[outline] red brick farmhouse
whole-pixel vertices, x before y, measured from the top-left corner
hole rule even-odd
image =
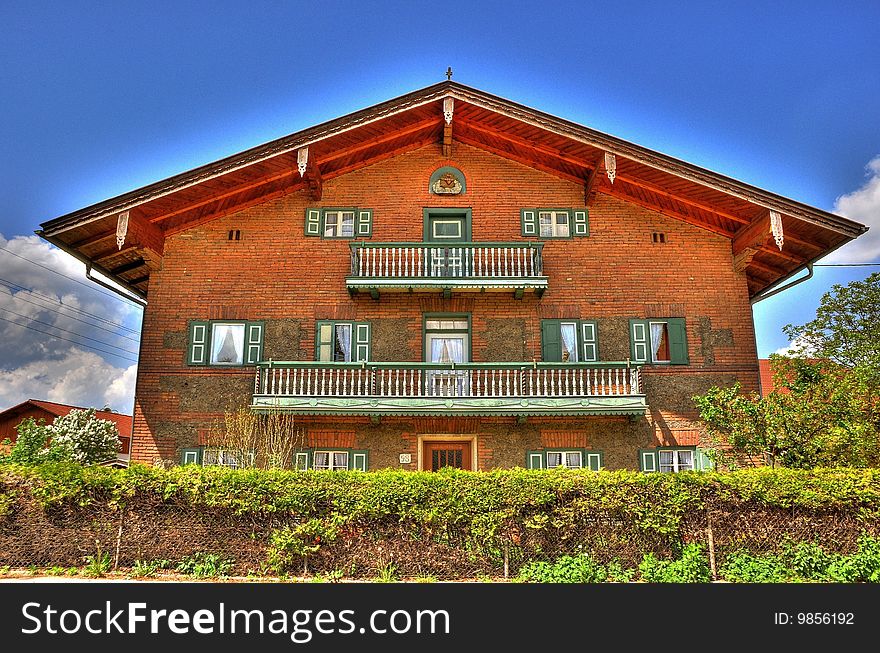
[[[548,467],[553,466],[674,471],[707,466],[691,396],[739,380],[750,391],[760,386],[751,303],[867,229],[863,225],[579,125],[448,80],[46,222],[39,234],[146,301],[134,416],[133,461],[204,462],[206,430],[231,408],[294,413],[306,440],[296,464],[323,469]]]

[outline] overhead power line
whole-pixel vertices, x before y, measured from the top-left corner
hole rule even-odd
[[[77,332],[62,328],[47,322],[36,319],[7,309],[7,312],[11,314],[38,324],[44,325],[57,330],[88,340],[95,342],[99,344],[123,351],[123,352],[136,355],[137,353],[102,340],[83,335]]]
[[[136,363],[138,359],[132,359],[117,353],[74,341],[70,339],[40,330],[25,324],[21,324],[0,316],[0,320],[7,322],[19,327],[28,329],[48,336],[57,339],[69,342],[82,347],[107,354],[130,362]]]
[[[84,320],[73,315],[69,315],[60,311],[55,308],[44,305],[12,293],[9,288],[0,287],[7,291],[14,300],[25,302],[37,307],[42,310],[54,313],[62,317],[80,322],[92,328],[101,330],[120,338],[123,338],[139,344],[139,339],[119,333],[112,329]]]
[[[119,328],[134,334],[139,333],[138,330],[130,328],[121,323],[94,314],[63,302],[54,297],[49,296],[30,288],[25,287],[0,277],[0,282],[12,288],[38,296],[54,304],[63,308],[97,320]]]
[[[859,267],[876,266],[880,266],[880,263],[867,263],[845,264],[814,264],[814,267]]]
[[[92,284],[88,284],[80,280],[60,272],[40,263],[12,251],[6,248],[0,248],[0,250],[25,261],[60,276],[100,294],[116,299],[121,299],[137,306],[136,302],[126,299],[120,295],[109,292],[96,287]]]

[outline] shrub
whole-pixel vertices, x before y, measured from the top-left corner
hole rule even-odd
[[[196,577],[219,577],[227,575],[233,569],[233,561],[216,554],[201,552],[197,552],[189,556],[185,557],[176,567],[176,571]]]
[[[754,555],[746,551],[737,551],[728,555],[720,570],[720,577],[731,582],[754,583],[779,583],[791,580],[790,572],[786,567],[783,561],[776,554]]]
[[[49,462],[70,461],[82,464],[92,464],[115,459],[119,445],[117,428],[110,420],[97,419],[95,409],[91,408],[86,410],[72,410],[66,415],[58,417],[51,425],[45,425],[43,420],[37,421],[32,418],[24,419],[16,428],[18,437],[8,456],[4,457],[6,462],[24,465],[35,465]]]
[[[639,571],[643,580],[650,583],[686,583],[709,582],[711,578],[709,566],[704,553],[703,544],[691,543],[684,547],[680,558],[676,560],[663,560],[656,558],[653,553],[646,554],[639,566]]]
[[[518,579],[525,582],[556,583],[589,583],[612,582],[629,582],[636,572],[631,569],[624,569],[618,561],[613,561],[606,566],[598,563],[590,556],[582,553],[576,556],[562,556],[553,562],[539,561],[530,562],[521,568]]]
[[[158,560],[149,561],[141,560],[136,560],[130,575],[134,577],[151,577],[156,575],[161,570],[168,569],[171,564],[169,560],[162,559]]]

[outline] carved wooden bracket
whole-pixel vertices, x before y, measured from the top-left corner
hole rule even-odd
[[[303,147],[297,151],[297,167],[301,178],[305,176],[306,171],[308,163],[308,147]]]

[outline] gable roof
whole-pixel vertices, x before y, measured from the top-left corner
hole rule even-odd
[[[29,399],[21,403],[0,412],[0,419],[14,416],[23,412],[30,407],[38,407],[57,417],[65,416],[73,410],[86,410],[86,407],[77,406],[33,399]],[[96,410],[96,417],[114,422],[120,436],[132,436],[132,416],[104,410]]]
[[[159,265],[165,236],[282,195],[305,189],[320,193],[321,182],[400,153],[435,143],[459,141],[585,186],[585,203],[591,193],[603,192],[730,238],[737,267],[746,273],[752,297],[867,230],[864,225],[584,126],[452,81],[445,81],[295,133],[43,223],[37,233],[139,295],[147,297],[150,270]],[[769,210],[780,212],[786,234],[783,251],[770,244]],[[119,250],[113,241],[118,215],[126,210],[130,215],[128,244]],[[615,154],[617,169],[613,183],[605,174],[604,153]],[[309,148],[306,174],[297,171],[297,151]],[[445,99],[454,100],[453,121],[447,126],[443,112]]]

